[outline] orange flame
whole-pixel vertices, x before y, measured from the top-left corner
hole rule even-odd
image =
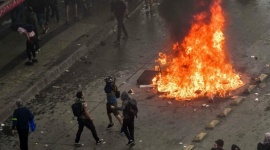
[[[173,52],[178,52],[176,57],[172,58],[165,54],[161,53],[160,52],[158,61],[162,64],[170,65],[166,69],[166,71],[152,79],[154,85],[157,85],[158,91],[168,93],[164,96],[170,98],[174,98],[177,100],[181,100],[205,96],[212,98],[215,94],[224,98],[228,92],[237,88],[243,85],[239,74],[236,74],[231,64],[227,63],[224,47],[224,42],[225,38],[222,31],[225,19],[220,5],[221,1],[220,0],[216,0],[211,7],[211,18],[209,23],[205,23],[206,13],[201,13],[194,16],[195,22],[192,26],[188,34],[184,39],[181,44],[177,43],[173,44]]]

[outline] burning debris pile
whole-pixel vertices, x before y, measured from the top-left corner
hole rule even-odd
[[[197,2],[194,9],[198,9],[201,11],[189,11],[196,14],[188,15],[193,17],[186,20],[188,22],[185,26],[182,19],[182,24],[188,29],[188,33],[184,36],[181,34],[172,36],[172,39],[178,41],[172,46],[172,55],[161,53],[159,55],[159,59],[157,60],[161,65],[166,66],[165,70],[153,79],[153,84],[157,85],[158,91],[161,92],[166,92],[167,94],[162,96],[170,98],[174,98],[177,100],[182,100],[204,96],[211,98],[217,95],[217,96],[226,97],[229,92],[238,88],[244,84],[240,79],[240,75],[235,72],[231,64],[227,61],[224,46],[225,38],[222,31],[225,20],[221,6],[221,0],[211,0],[213,1],[205,0],[182,0],[190,4],[196,4],[192,2]],[[169,22],[169,26],[172,26],[173,21]],[[173,31],[175,26],[170,29]],[[200,6],[205,9],[200,9]],[[163,1],[164,3],[168,1]],[[187,26],[191,23],[189,27]]]

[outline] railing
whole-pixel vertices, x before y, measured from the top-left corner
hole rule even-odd
[[[5,15],[5,14],[9,12],[13,9],[20,4],[26,0],[5,0],[4,3],[3,2],[0,6],[0,18]]]

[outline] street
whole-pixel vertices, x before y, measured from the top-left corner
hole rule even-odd
[[[269,75],[270,69],[266,64],[270,64],[269,50],[270,40],[269,19],[270,3],[266,0],[224,0],[222,7],[225,13],[225,46],[227,51],[228,59],[237,73],[241,74],[243,80],[246,84],[234,92],[232,96],[245,96],[244,100],[237,106],[231,106],[232,98],[219,98],[215,97],[213,101],[206,98],[199,98],[195,100],[179,101],[172,99],[160,98],[156,88],[139,88],[136,81],[145,70],[153,69],[159,52],[167,53],[171,50],[172,44],[170,33],[163,18],[159,16],[158,5],[153,6],[155,10],[153,14],[146,13],[144,5],[140,5],[125,23],[129,37],[126,41],[122,40],[120,46],[113,46],[117,33],[115,32],[103,40],[104,44],[99,44],[94,47],[90,46],[95,42],[88,39],[71,39],[67,41],[57,40],[53,42],[48,42],[44,45],[44,49],[58,42],[68,42],[74,45],[67,48],[69,52],[79,49],[86,49],[85,54],[44,89],[35,94],[34,98],[26,101],[26,106],[34,113],[37,130],[29,135],[29,150],[68,150],[75,149],[116,150],[129,149],[126,145],[127,141],[126,137],[120,134],[121,127],[117,120],[113,117],[115,125],[110,131],[105,130],[109,122],[106,112],[106,96],[103,89],[105,85],[104,78],[109,75],[116,77],[116,84],[121,92],[132,89],[134,93],[130,95],[137,100],[139,112],[138,117],[135,121],[135,135],[136,145],[131,149],[138,150],[177,150],[193,144],[196,150],[210,150],[216,140],[222,138],[225,142],[224,149],[229,150],[232,144],[236,144],[243,150],[256,150],[257,143],[262,141],[265,133],[269,131],[270,104],[269,99],[270,89],[266,88],[270,85],[270,80],[267,79],[257,85],[250,94],[243,94],[244,89],[253,83],[253,79],[263,73]],[[78,127],[76,119],[72,113],[71,106],[76,99],[75,95],[81,89],[85,94],[85,100],[88,104],[98,135],[106,141],[101,145],[96,145],[90,131],[85,127],[80,141],[85,146],[78,148],[74,148],[74,140]],[[0,150],[19,149],[19,140],[17,135],[10,135],[11,117],[4,122],[5,125],[0,133]],[[69,36],[69,33],[90,35],[94,26],[88,25],[89,20],[82,20],[75,30],[66,31],[61,37]],[[206,129],[207,124],[216,118],[221,122],[212,130]],[[202,131],[208,133],[203,139],[197,142],[193,142],[194,137]],[[217,116],[226,108],[232,108],[230,114],[222,118]],[[39,74],[36,78],[41,78],[43,74]],[[210,107],[202,107],[203,103]],[[122,101],[118,99],[118,106]],[[255,55],[257,59],[250,57]],[[52,37],[52,41],[57,37]],[[98,43],[101,39],[96,39]],[[85,31],[88,33],[80,33]]]

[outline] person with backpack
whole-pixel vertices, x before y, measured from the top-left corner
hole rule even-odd
[[[89,111],[87,105],[87,104],[83,99],[84,97],[82,92],[80,91],[81,92],[77,92],[76,97],[77,97],[76,102],[72,105],[72,109],[74,116],[78,117],[77,118],[78,124],[79,125],[78,130],[76,135],[75,144],[73,144],[77,147],[80,147],[84,145],[85,144],[79,143],[81,134],[83,130],[84,126],[86,126],[92,133],[92,135],[95,140],[97,145],[102,144],[103,140],[104,139],[100,139],[97,134],[93,121],[93,118],[90,116]]]
[[[121,95],[122,105],[121,107],[117,107],[111,106],[112,109],[120,110],[123,111],[123,127],[122,127],[125,134],[128,140],[128,143],[125,145],[132,147],[137,143],[135,143],[134,134],[134,122],[135,116],[137,119],[138,107],[137,109],[137,104],[136,100],[130,97],[126,91],[123,91]]]
[[[111,109],[111,106],[117,107],[117,97],[120,97],[120,92],[118,90],[116,85],[115,84],[115,77],[114,79],[110,76],[109,76],[104,79],[104,80],[106,84],[105,85],[104,90],[106,94],[107,98],[106,109],[107,107],[107,115],[109,119],[109,123],[107,127],[108,130],[112,128],[114,125],[111,114],[113,113],[114,115],[117,119],[121,125],[122,127],[122,119],[118,111],[119,110]],[[122,128],[121,130],[121,134],[123,132]]]
[[[265,133],[265,137],[263,141],[263,142],[258,143],[257,148],[257,150],[270,150],[270,132],[266,132],[268,133]]]

